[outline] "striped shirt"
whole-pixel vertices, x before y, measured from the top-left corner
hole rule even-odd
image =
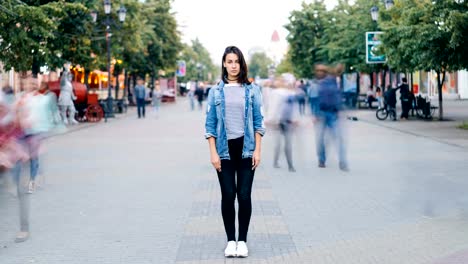
[[[228,140],[233,139],[239,138],[244,136],[245,116],[245,89],[242,85],[238,84],[227,84],[224,86],[225,106],[225,121],[227,137]]]

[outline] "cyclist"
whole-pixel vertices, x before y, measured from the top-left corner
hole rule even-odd
[[[385,103],[388,108],[387,110],[389,111],[393,111],[395,112],[397,100],[396,97],[396,92],[398,88],[390,88],[385,91],[384,96]],[[396,115],[393,115],[393,120],[395,121],[396,119]]]

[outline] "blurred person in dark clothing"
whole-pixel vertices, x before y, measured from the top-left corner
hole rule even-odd
[[[410,111],[412,101],[411,100],[411,93],[409,89],[409,87],[407,83],[407,78],[403,77],[402,80],[402,84],[396,89],[400,89],[400,99],[402,108],[401,119],[404,120],[408,119],[409,109]]]
[[[199,110],[202,110],[203,106],[203,102],[205,95],[204,86],[205,85],[201,82],[197,84],[197,86],[195,90],[195,95],[197,99],[199,107]]]
[[[146,88],[144,84],[144,80],[143,79],[139,77],[137,80],[137,84],[134,89],[134,93],[136,100],[137,108],[138,118],[142,118],[141,117],[145,118],[145,110],[147,94],[146,93]]]
[[[394,110],[396,107],[397,100],[396,97],[396,92],[398,88],[394,88],[388,87],[389,88],[385,91],[384,96],[385,103],[389,109],[390,110]],[[396,117],[394,114],[394,118],[393,121],[397,120],[396,119]]]
[[[336,76],[342,73],[343,66],[340,64],[334,68],[328,67],[326,64],[315,64],[315,75],[318,80],[318,96],[319,94],[318,111],[316,125],[317,130],[316,137],[316,143],[318,159],[318,165],[321,169],[326,167],[326,157],[325,134],[328,129],[335,141],[338,150],[339,168],[343,171],[349,171],[346,155],[344,139],[339,117],[339,113],[342,109],[342,103],[341,92],[338,86]]]
[[[298,93],[297,97],[297,101],[299,106],[299,111],[300,115],[304,115],[305,113],[305,108],[307,91],[307,87],[303,80],[300,80],[298,87],[300,89],[301,93]]]

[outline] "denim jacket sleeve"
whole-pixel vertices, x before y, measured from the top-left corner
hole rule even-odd
[[[264,121],[263,105],[263,101],[262,94],[259,87],[255,85],[254,85],[252,90],[253,94],[253,106],[252,104],[253,110],[253,124],[254,132],[258,133],[263,136],[266,133]]]
[[[205,138],[207,139],[211,137],[217,137],[217,121],[218,123],[217,117],[215,101],[214,94],[215,87],[213,87],[209,92],[207,100],[206,118],[205,125]]]

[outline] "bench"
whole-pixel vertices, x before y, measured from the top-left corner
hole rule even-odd
[[[365,94],[359,94],[356,101],[357,101],[357,105],[359,109],[366,108],[368,108],[367,95]]]
[[[357,100],[357,104],[359,109],[366,108],[372,109],[376,109],[379,107],[378,105],[378,101],[375,97],[371,104],[372,107],[369,108],[369,104],[367,94],[359,94]],[[372,105],[375,101],[376,105]]]

